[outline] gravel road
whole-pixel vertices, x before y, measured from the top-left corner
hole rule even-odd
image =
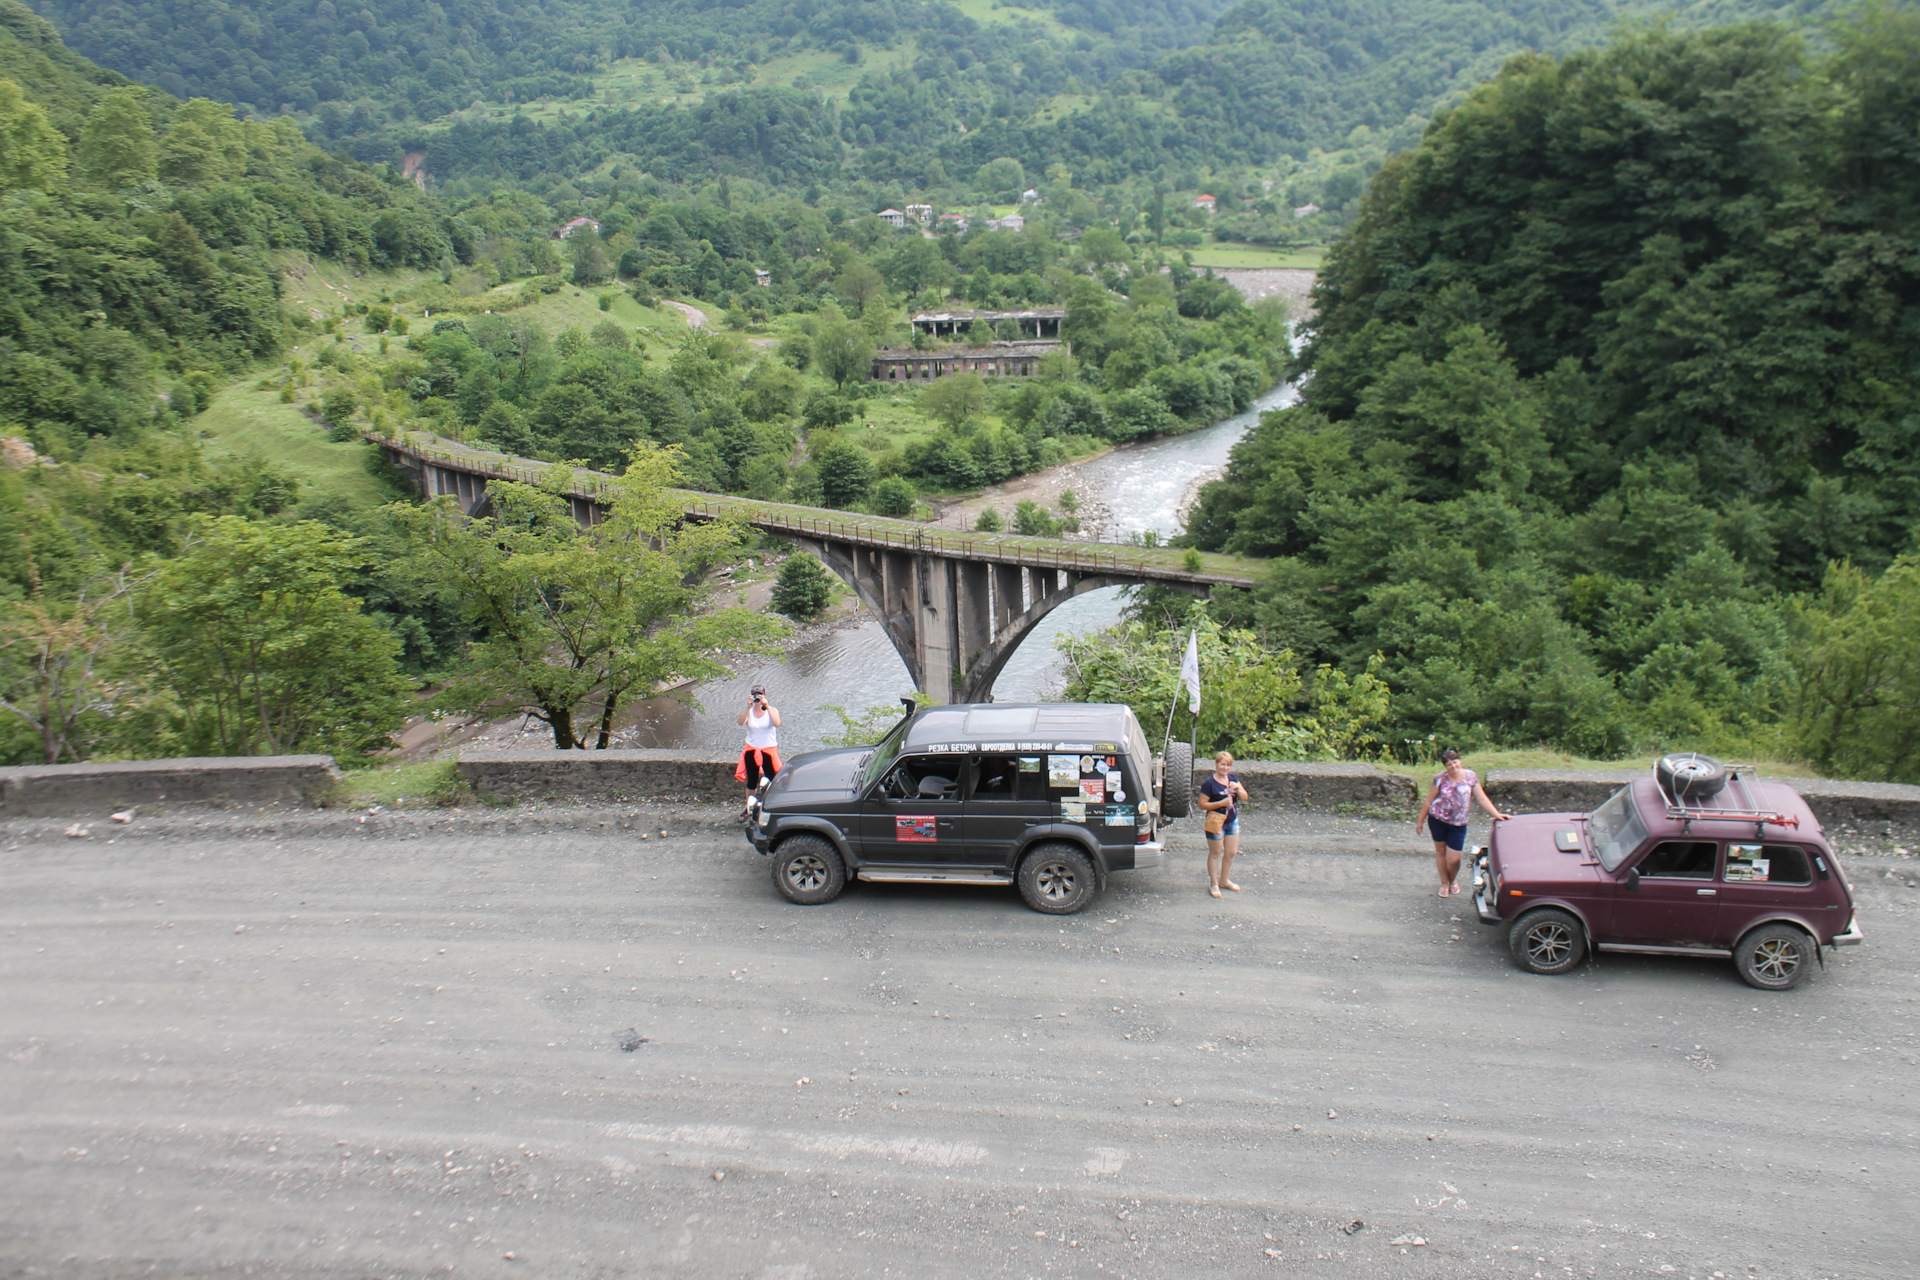
[[[642,844],[598,815],[509,835],[463,827],[267,836],[96,828],[87,840],[15,830],[0,860],[0,1276],[678,1276],[792,1280],[848,1276],[1908,1276],[1913,1266],[1920,877],[1912,860],[1852,859],[1867,940],[1786,995],[1749,991],[1724,963],[1610,957],[1560,980],[1522,975],[1461,900],[1439,900],[1405,824],[1276,814],[1250,820],[1239,895],[1208,899],[1195,836],[1177,836],[1172,866],[1121,878],[1081,917],[1044,918],[1004,891],[860,885],[826,908],[788,906],[738,835],[693,828]]]

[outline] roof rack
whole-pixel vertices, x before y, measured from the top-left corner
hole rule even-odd
[[[1752,765],[1727,765],[1727,779],[1723,788],[1710,797],[1690,800],[1677,794],[1676,789],[1662,782],[1658,768],[1654,772],[1656,786],[1666,803],[1666,817],[1681,823],[1683,833],[1689,832],[1692,820],[1750,822],[1756,823],[1755,836],[1762,836],[1767,825],[1798,828],[1800,818],[1762,805],[1758,799],[1759,769]]]

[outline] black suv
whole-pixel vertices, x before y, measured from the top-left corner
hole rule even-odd
[[[868,881],[1016,885],[1031,908],[1050,914],[1073,914],[1092,900],[1111,872],[1158,866],[1163,852],[1156,834],[1161,818],[1186,815],[1193,777],[1186,744],[1175,744],[1166,763],[1153,756],[1135,714],[1122,704],[955,704],[916,710],[909,699],[907,715],[875,746],[796,755],[749,805],[748,838],[762,855],[772,854],[774,882],[785,898],[807,906],[836,899],[850,875]]]

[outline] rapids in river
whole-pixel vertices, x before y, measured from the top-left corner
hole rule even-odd
[[[736,718],[754,684],[763,684],[782,715],[781,748],[790,752],[818,747],[827,735],[841,733],[841,721],[829,707],[838,705],[855,714],[912,692],[912,681],[878,619],[867,614],[857,625],[834,630],[781,656],[741,661],[732,677],[703,684],[688,693],[636,703],[628,712],[618,746],[698,749],[731,755],[742,740]],[[1287,406],[1297,397],[1294,386],[1282,384],[1258,399],[1248,411],[1191,433],[1118,449],[1080,466],[1080,491],[1105,503],[1112,515],[1102,539],[1123,542],[1131,534],[1152,531],[1164,538],[1180,532],[1181,502],[1197,479],[1219,472],[1232,448],[1265,411]],[[1057,696],[1063,679],[1054,639],[1061,634],[1094,632],[1114,624],[1122,614],[1124,587],[1093,591],[1063,605],[1042,620],[1007,663],[993,690],[996,701],[1032,701]]]

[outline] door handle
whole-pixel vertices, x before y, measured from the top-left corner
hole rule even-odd
[[[954,821],[951,819],[941,819],[937,822],[939,826],[945,828],[949,828],[954,825]]]
[[[1704,889],[1696,889],[1697,896],[1717,896],[1717,890],[1713,889]]]

